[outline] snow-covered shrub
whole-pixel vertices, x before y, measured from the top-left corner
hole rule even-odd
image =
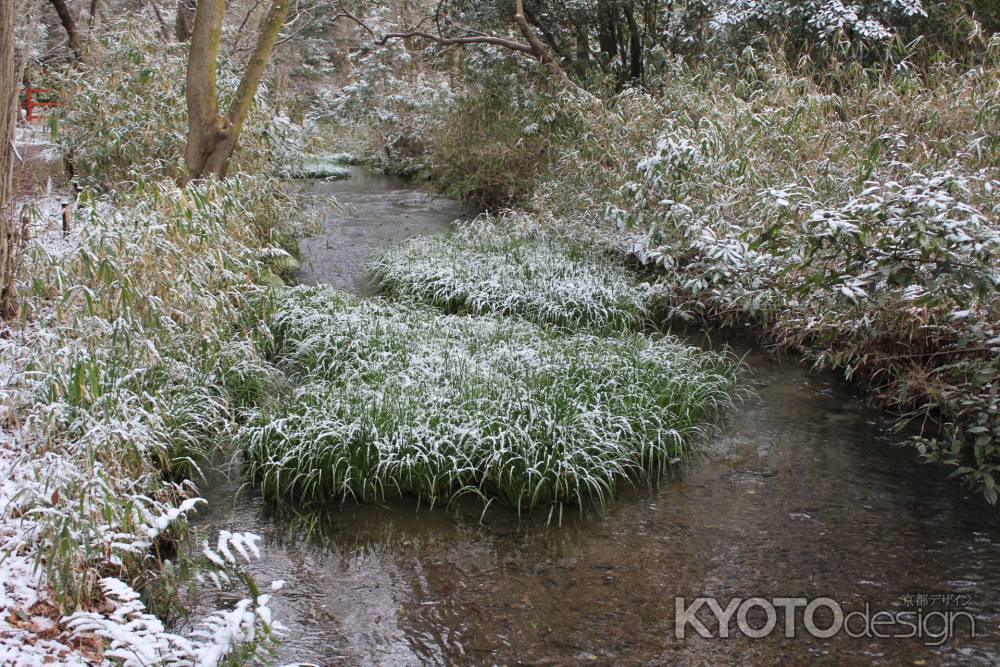
[[[722,32],[734,29],[770,29],[786,26],[799,36],[813,37],[826,42],[837,38],[856,39],[871,43],[884,42],[894,35],[894,26],[901,22],[926,15],[922,0],[718,0],[711,27]]]
[[[621,479],[656,475],[685,455],[712,419],[738,397],[739,368],[725,355],[703,352],[669,337],[651,339],[638,334],[607,338],[587,333],[566,334],[548,331],[530,323],[495,317],[445,315],[427,307],[355,298],[324,288],[295,288],[280,294],[263,342],[295,387],[277,405],[261,409],[237,434],[252,480],[268,495],[322,503],[346,495],[370,500],[397,494],[415,494],[432,502],[445,502],[465,492],[500,499],[521,510],[549,502],[607,501]]]
[[[238,406],[271,371],[246,341],[253,322],[241,320],[247,293],[287,253],[275,244],[286,232],[291,209],[278,184],[269,178],[243,175],[179,187],[171,181],[140,181],[133,192],[82,197],[73,232],[65,239],[58,231],[33,234],[18,280],[28,322],[8,329],[0,347],[0,435],[5,443],[0,462],[14,456],[13,475],[0,491],[0,564],[31,562],[35,568],[26,584],[42,599],[47,587],[62,611],[88,610],[114,624],[127,618],[151,632],[140,608],[131,605],[120,619],[95,608],[105,596],[100,582],[116,578],[146,595],[145,607],[154,607],[154,585],[164,548],[183,531],[186,517],[199,503],[190,481],[231,424],[232,400]]]
[[[376,254],[370,265],[379,288],[388,295],[421,300],[451,312],[492,313],[521,317],[541,324],[572,328],[585,327],[601,331],[613,331],[641,325],[648,316],[648,292],[633,274],[619,262],[602,255],[594,248],[556,236],[544,236],[540,230],[521,231],[506,223],[488,217],[464,225],[456,232],[446,235],[411,239]]]
[[[952,169],[924,174],[914,171],[897,181],[869,180],[862,191],[835,209],[815,209],[803,223],[788,274],[804,278],[801,302],[778,319],[782,327],[798,331],[798,339],[830,348],[817,357],[821,364],[844,366],[848,372],[870,373],[877,368],[875,381],[904,408],[915,401],[941,423],[940,433],[930,431],[915,440],[920,452],[929,459],[949,463],[981,489],[991,503],[999,497],[995,476],[1000,470],[1000,400],[996,391],[1000,376],[1000,181],[985,172],[965,175]]]
[[[559,177],[538,204],[572,210],[574,195],[606,202],[604,224],[618,228],[608,236],[641,261],[663,270],[654,290],[673,316],[689,320],[756,323],[778,343],[802,351],[819,366],[835,367],[872,383],[876,396],[927,429],[916,444],[927,457],[952,463],[993,501],[1000,454],[1000,427],[996,415],[998,289],[1000,185],[993,170],[1000,156],[994,141],[1000,89],[995,54],[990,65],[962,71],[944,65],[924,82],[906,69],[880,81],[865,74],[841,81],[842,93],[835,95],[759,56],[730,73],[674,75],[661,105],[670,112],[658,115],[657,138],[651,143],[630,126],[629,112],[657,117],[645,100],[623,97],[602,141],[615,165],[642,144],[643,156],[614,177],[597,175],[570,162],[554,169]],[[559,191],[558,184],[581,182],[580,172],[592,178],[590,190]]]
[[[325,110],[327,120],[363,129],[363,144],[359,148],[389,172],[407,175],[427,174],[428,169],[426,153],[430,133],[439,122],[440,115],[453,102],[452,76],[426,66],[437,58],[438,49],[429,48],[416,52],[411,51],[402,40],[390,40],[386,45],[375,45],[366,33],[365,39],[352,54],[353,67],[351,80],[333,98],[331,107]],[[393,22],[386,8],[372,8],[365,20],[375,34],[384,34],[402,28]]]
[[[505,87],[499,89],[497,81],[481,81],[482,75],[475,77],[448,109],[443,111],[439,122],[428,137],[428,160],[432,169],[431,180],[438,189],[453,197],[493,209],[523,200],[538,183],[539,178],[554,158],[560,145],[571,142],[578,119],[557,96],[553,96],[550,90],[538,90],[530,84],[534,77],[516,72],[502,78]]]
[[[58,136],[76,174],[85,184],[103,187],[162,176],[173,177],[182,174],[187,125],[184,91],[187,53],[183,44],[167,44],[157,35],[138,27],[128,27],[101,35],[100,61],[87,68],[83,74],[74,71],[66,74],[60,84],[65,103],[58,116]],[[232,170],[248,173],[267,173],[280,164],[289,144],[301,143],[301,129],[274,113],[266,102],[266,90],[262,88],[251,111],[232,160]],[[225,60],[219,67],[220,104],[225,109],[238,84],[239,71]]]
[[[202,620],[188,636],[168,631],[162,620],[148,612],[138,593],[130,585],[111,577],[102,578],[100,585],[110,610],[105,612],[77,611],[65,620],[66,627],[75,633],[92,635],[107,641],[103,657],[117,660],[126,667],[135,667],[237,664],[265,664],[282,626],[272,620],[269,604],[272,595],[261,593],[242,570],[242,563],[259,557],[258,536],[248,533],[233,533],[224,530],[219,533],[215,548],[205,544],[202,552],[205,562],[209,564],[201,576],[212,579],[220,589],[234,579],[244,579],[250,583],[251,597],[242,599],[229,610],[220,610]]]
[[[542,80],[537,64],[503,47],[480,45],[464,50],[457,59],[454,51],[431,45],[418,50],[396,39],[383,46],[364,41],[354,56],[352,79],[334,98],[327,118],[353,130],[348,133],[364,135],[361,148],[370,160],[392,173],[428,178],[448,195],[489,207],[505,204],[530,192],[538,172],[549,162],[553,131],[569,121],[557,97],[538,91],[533,84]],[[374,10],[370,24],[377,35],[396,29],[382,11]]]
[[[430,134],[437,124],[440,116],[453,100],[451,83],[447,75],[430,72],[422,72],[405,77],[393,75],[391,69],[376,68],[363,77],[345,86],[331,116],[337,121],[368,127],[367,151],[386,171],[406,175],[426,174],[428,170],[426,154]]]

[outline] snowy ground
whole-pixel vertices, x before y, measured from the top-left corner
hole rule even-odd
[[[23,527],[19,518],[12,516],[10,510],[25,487],[33,483],[26,473],[32,468],[24,464],[30,453],[8,431],[0,434],[0,505],[4,510],[0,520],[0,651],[0,665],[13,667],[56,664],[71,665],[100,664],[103,643],[94,633],[78,634],[67,632],[57,608],[50,601],[43,575],[35,570],[30,546],[24,538]]]
[[[43,183],[33,183],[30,189],[23,188],[15,194],[15,215],[17,219],[27,219],[30,223],[28,238],[42,240],[48,245],[58,245],[63,243],[63,211],[65,206],[72,206],[77,198],[72,189],[56,183],[50,178],[46,178]],[[15,136],[15,181],[19,171],[30,171],[34,168],[55,166],[61,158],[57,147],[52,141],[48,130],[40,125],[18,127]]]

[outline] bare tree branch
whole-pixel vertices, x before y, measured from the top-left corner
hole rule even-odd
[[[67,44],[74,58],[78,61],[82,58],[82,52],[78,30],[75,21],[64,0],[49,0],[55,10],[62,25],[67,35]]]
[[[404,39],[414,37],[426,39],[445,46],[454,45],[487,44],[499,46],[535,56],[536,54],[532,47],[513,40],[487,35],[475,35],[456,37],[447,37],[436,35],[422,31],[387,33],[374,42],[378,45],[384,45],[389,41],[395,39]]]
[[[353,22],[370,35],[375,46],[383,46],[392,40],[418,38],[444,46],[490,45],[502,47],[531,57],[537,60],[544,66],[549,77],[561,85],[572,89],[585,98],[594,99],[592,95],[578,86],[570,79],[528,22],[525,16],[523,0],[516,0],[514,21],[527,44],[515,39],[482,33],[463,26],[461,28],[467,34],[454,36],[442,34],[441,11],[443,0],[438,0],[433,17],[437,33],[432,33],[420,28],[426,19],[419,21],[417,29],[392,32],[379,36],[366,23],[341,6],[338,17],[343,17]]]

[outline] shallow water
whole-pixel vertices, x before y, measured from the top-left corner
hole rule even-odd
[[[893,447],[881,414],[864,409],[855,392],[831,375],[810,374],[794,362],[751,351],[746,354],[758,396],[744,404],[712,445],[712,454],[694,460],[653,489],[631,489],[604,511],[567,511],[559,527],[543,510],[519,519],[505,508],[468,505],[448,510],[419,508],[411,501],[334,508],[313,541],[248,490],[238,493],[240,481],[212,483],[204,491],[212,507],[198,521],[220,528],[255,532],[264,537],[264,559],[250,568],[259,581],[286,580],[273,603],[276,615],[290,630],[277,664],[298,660],[325,665],[423,665],[508,664],[558,665],[791,664],[1000,664],[1000,523],[996,513],[937,468],[918,464],[911,449]],[[719,595],[723,607],[731,597],[832,597],[851,612],[870,602],[871,610],[904,610],[909,595],[958,593],[976,619],[977,639],[961,624],[955,638],[934,649],[915,639],[807,639],[799,622],[797,638],[785,638],[779,630],[765,639],[674,637],[675,596]],[[351,181],[307,185],[315,193],[331,192],[356,208],[352,216],[328,219],[320,236],[305,242],[303,279],[365,292],[364,260],[374,248],[398,238],[440,231],[463,212],[457,204],[434,198],[399,181],[358,171]]]
[[[327,212],[321,233],[300,242],[304,262],[298,278],[304,284],[324,283],[339,289],[367,294],[373,291],[364,265],[370,254],[376,249],[392,242],[415,236],[435,234],[447,230],[451,222],[464,215],[464,207],[453,201],[433,196],[422,190],[411,187],[402,179],[374,173],[362,167],[351,167],[352,178],[338,182],[308,181],[301,182],[302,193],[319,204],[332,193],[348,210]]]

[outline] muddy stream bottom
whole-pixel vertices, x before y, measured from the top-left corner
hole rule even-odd
[[[276,618],[289,628],[275,665],[302,662],[323,665],[536,665],[911,664],[1000,664],[1000,524],[994,511],[947,476],[948,470],[919,464],[912,449],[895,447],[884,416],[864,408],[856,392],[830,374],[810,374],[793,359],[783,360],[733,344],[747,359],[758,396],[738,410],[709,449],[653,488],[628,489],[606,509],[566,510],[559,525],[542,509],[520,519],[509,509],[472,504],[433,510],[407,499],[386,505],[345,504],[307,529],[259,498],[238,479],[213,478],[202,493],[210,504],[197,523],[262,535],[263,558],[248,568],[262,585],[278,578],[286,582],[272,603]],[[307,193],[333,194],[354,211],[329,217],[318,237],[304,241],[302,281],[369,293],[364,263],[372,250],[400,238],[443,231],[464,212],[457,203],[434,198],[395,179],[356,169],[350,181],[306,184]],[[748,639],[734,631],[730,638],[700,638],[690,625],[683,640],[675,637],[675,599],[715,595],[723,608],[732,597],[830,597],[850,611],[917,611],[965,611],[975,618],[975,639],[964,619],[939,647],[941,618],[927,619],[925,638],[811,637],[803,627],[800,607],[794,638],[784,637],[784,609],[778,608],[778,628],[763,639]],[[749,616],[752,627],[761,627],[767,620],[759,608]],[[705,608],[699,616],[714,635],[718,629]],[[825,629],[832,618],[819,612],[815,623]]]

